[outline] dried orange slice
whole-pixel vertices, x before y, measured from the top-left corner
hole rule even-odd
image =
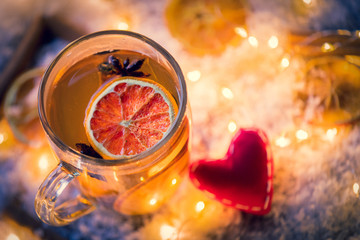
[[[238,44],[242,39],[235,31],[235,27],[245,27],[247,0],[172,0],[169,3],[166,9],[165,15],[168,27],[172,35],[182,43],[185,49],[192,53],[199,55],[212,54],[218,54],[225,50],[227,46]]]
[[[89,141],[93,148],[105,159],[114,159],[136,155],[143,152],[152,147],[162,139],[167,133],[174,119],[175,111],[176,111],[174,101],[170,94],[160,85],[151,80],[125,77],[126,78],[115,78],[103,86],[93,95],[87,108],[84,123],[86,134]]]
[[[298,97],[303,103],[304,112],[309,114],[306,118],[308,121],[317,125],[322,125],[327,126],[341,124],[348,124],[359,120],[360,114],[360,68],[356,65],[346,60],[345,58],[333,56],[328,56],[326,57],[319,57],[309,60],[306,65],[306,69],[304,87],[297,93]]]

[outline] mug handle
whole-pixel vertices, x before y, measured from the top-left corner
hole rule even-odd
[[[35,198],[35,210],[40,219],[46,223],[55,226],[62,226],[68,224],[81,217],[95,210],[95,206],[90,201],[79,194],[73,199],[67,200],[58,206],[55,206],[58,198],[70,182],[79,175],[79,172],[64,162],[60,162],[56,168],[52,170],[48,177],[44,181],[39,188]]]

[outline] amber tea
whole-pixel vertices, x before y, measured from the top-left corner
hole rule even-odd
[[[59,161],[58,167],[54,168],[40,186],[35,199],[35,209],[40,219],[46,223],[58,226],[65,225],[89,213],[99,207],[103,207],[125,214],[143,214],[152,212],[169,200],[179,185],[188,166],[189,150],[190,112],[185,81],[181,69],[173,57],[157,43],[143,35],[127,31],[112,30],[93,33],[82,37],[69,44],[54,59],[44,74],[39,90],[39,117],[52,149]],[[76,196],[63,194],[70,182],[80,191]],[[62,197],[61,204],[58,197]]]
[[[87,57],[76,63],[54,81],[49,97],[49,123],[59,138],[70,147],[87,155],[109,159],[115,159],[135,155],[154,147],[167,133],[178,112],[178,104],[179,100],[176,94],[176,88],[168,84],[166,80],[172,77],[161,65],[152,59],[136,52],[119,50],[102,52]],[[150,212],[156,208],[170,197],[178,184],[187,166],[189,156],[188,149],[189,125],[187,120],[182,124],[180,134],[176,135],[175,145],[170,146],[165,157],[151,168],[135,171],[124,176],[120,173],[114,171],[99,177],[90,172],[86,171],[78,178],[81,188],[86,196],[102,202],[120,212],[130,214],[140,214]],[[86,128],[86,121],[90,123]],[[89,109],[93,106],[94,110]]]

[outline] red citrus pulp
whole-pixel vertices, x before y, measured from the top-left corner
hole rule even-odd
[[[93,95],[87,108],[84,123],[86,134],[89,141],[93,148],[105,159],[113,159],[136,155],[143,152],[152,147],[162,139],[167,134],[174,119],[176,109],[174,109],[174,101],[170,94],[160,85],[151,80],[125,77],[127,78],[115,78],[103,86]]]

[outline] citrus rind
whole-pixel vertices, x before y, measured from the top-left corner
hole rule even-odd
[[[171,98],[161,86],[153,81],[146,79],[139,80],[135,78],[124,77],[126,78],[117,78],[112,80],[103,86],[93,95],[89,104],[86,110],[86,114],[84,122],[85,131],[90,144],[103,158],[108,159],[128,158],[141,153],[153,147],[165,137],[171,129],[171,125],[175,117],[174,103]],[[98,124],[104,124],[104,130],[108,120],[101,119],[93,120],[100,114],[107,114],[107,117],[112,116],[111,122],[117,121],[118,125],[117,130],[122,131],[118,137],[114,137],[114,142],[110,142],[109,138],[98,135],[93,130],[93,125]],[[129,88],[139,88],[144,90],[140,93],[149,94],[143,98],[148,98],[149,102],[141,102],[143,96],[124,96],[129,100],[129,105],[125,108],[120,99]],[[119,109],[102,104],[102,100],[109,96],[113,98],[119,97],[119,103],[115,103],[119,106]],[[167,112],[156,112],[160,108],[156,108],[157,100],[166,102],[167,107]],[[115,152],[108,149],[112,148],[117,144],[127,144],[132,151],[126,151],[122,148]],[[142,116],[140,110],[145,109],[148,105],[155,106],[151,109],[156,111],[149,113],[153,115]],[[167,121],[167,115],[169,118],[169,124],[161,125],[157,125],[156,121]],[[98,111],[98,106],[104,107],[101,111]],[[150,99],[156,102],[151,105]],[[158,134],[153,134],[156,129]],[[125,90],[118,90],[123,87]],[[148,93],[152,90],[152,94]]]

